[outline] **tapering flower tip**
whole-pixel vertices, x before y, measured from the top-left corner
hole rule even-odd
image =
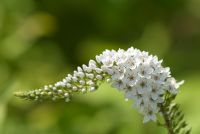
[[[38,95],[32,93],[32,91],[28,92],[30,91],[26,92],[16,92],[13,94],[17,97],[19,97],[26,100],[38,100]]]
[[[69,74],[62,80],[52,85],[47,85],[40,89],[36,89],[31,91],[16,93],[16,96],[26,99],[31,100],[37,100],[35,101],[42,100],[51,100],[56,101],[54,100],[64,99],[67,103],[70,99],[70,98],[73,94],[80,93],[92,92],[96,90],[101,82],[107,77],[107,74],[106,73],[102,71],[101,67],[98,65],[97,65],[96,61],[92,60],[90,60],[88,65],[84,65],[81,67],[77,67],[77,71],[76,69],[71,76],[71,74]]]
[[[22,98],[27,95],[23,92],[18,91],[20,92],[16,92],[15,91],[14,96]]]
[[[138,50],[131,47],[127,51],[120,49],[117,51],[113,50],[109,51],[110,50],[105,50],[101,55],[96,56],[96,60],[101,66],[102,70],[110,75],[110,77],[107,81],[112,83],[112,86],[116,88],[120,91],[124,91],[125,98],[126,100],[130,99],[134,99],[134,106],[138,109],[140,113],[144,115],[144,122],[151,120],[156,121],[156,114],[159,110],[158,104],[163,103],[164,99],[162,96],[167,92],[173,94],[177,94],[179,86],[183,84],[183,82],[176,82],[175,78],[171,76],[170,68],[161,66],[162,60],[159,61],[157,56],[149,55],[148,52]]]

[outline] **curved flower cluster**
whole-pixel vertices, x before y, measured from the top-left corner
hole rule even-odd
[[[171,77],[169,67],[165,68],[160,64],[163,62],[158,60],[157,56],[153,56],[148,54],[148,52],[137,50],[139,49],[130,48],[126,51],[120,48],[118,51],[111,50],[113,51],[106,50],[100,55],[95,57],[98,63],[102,64],[101,68],[111,76],[110,80],[113,86],[119,90],[124,92],[126,100],[133,99],[135,103],[134,105],[144,116],[144,122],[151,120],[156,120],[156,114],[159,110],[158,104],[164,101],[163,97],[162,97],[164,93],[168,92],[172,94],[177,94],[177,89],[183,82],[177,83],[175,79]]]
[[[106,79],[108,81],[116,88],[124,93],[126,100],[130,99],[134,100],[134,106],[138,109],[140,113],[144,115],[144,122],[148,122],[150,120],[156,120],[156,115],[159,111],[159,107],[158,105],[164,101],[163,95],[167,92],[173,94],[177,94],[179,86],[184,82],[177,83],[175,79],[171,77],[169,67],[165,68],[160,64],[163,62],[158,60],[157,56],[153,56],[148,54],[148,52],[137,50],[139,49],[130,48],[126,51],[120,48],[118,51],[112,50],[106,50],[101,54],[96,57],[96,61],[90,60],[88,66],[84,65],[82,67],[78,67],[76,72],[74,71],[73,75],[69,75],[61,81],[53,85],[44,86],[44,88],[26,92],[24,93],[17,93],[16,95],[23,98],[31,100],[36,100],[53,99],[51,100],[64,99],[69,102],[71,96],[75,93],[80,92],[84,93],[88,91],[95,91],[98,87],[100,83]]]
[[[29,100],[34,100],[38,101],[47,100],[52,100],[54,101],[59,99],[63,99],[67,102],[70,101],[70,97],[75,93],[82,93],[91,92],[95,91],[98,87],[101,81],[103,81],[106,77],[106,75],[94,60],[90,60],[88,66],[86,65],[81,66],[83,67],[78,67],[76,71],[74,71],[73,75],[69,74],[68,75],[68,76],[61,81],[58,82],[53,85],[47,85],[40,89],[36,89],[31,91],[23,92],[19,92],[15,93],[16,96]]]

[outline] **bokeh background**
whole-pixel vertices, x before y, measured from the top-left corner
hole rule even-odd
[[[42,103],[34,103],[21,100],[12,96],[14,91],[32,89],[61,80],[68,73],[72,72],[77,66],[87,62],[105,49],[116,49],[121,48],[126,49],[131,46],[148,51],[152,54],[158,55],[160,59],[164,59],[164,66],[171,66],[172,74],[179,80],[185,79],[185,84],[179,89],[181,90],[176,101],[180,103],[185,115],[186,120],[192,128],[192,134],[200,134],[200,37],[200,0],[56,0],[0,0],[0,134],[107,134],[128,134],[132,133],[139,134],[166,134],[166,131],[162,128],[157,127],[155,123],[142,124],[142,118],[137,111],[132,108],[132,102],[125,102],[121,93],[111,87],[107,84],[103,84],[97,92],[84,95],[78,95],[74,97],[73,101],[69,103],[59,102],[52,103],[48,102]]]

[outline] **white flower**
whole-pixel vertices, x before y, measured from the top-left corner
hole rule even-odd
[[[69,93],[65,93],[64,95],[65,97],[69,97]]]
[[[124,74],[123,82],[128,85],[133,86],[135,85],[138,79],[138,73],[134,70],[130,69],[126,69],[125,76]]]
[[[147,80],[149,79],[143,78],[145,79],[141,79],[137,82],[136,86],[136,90],[137,90],[139,94],[144,94],[146,92],[151,91],[150,82],[152,82]]]
[[[119,49],[116,55],[115,60],[117,65],[122,64],[125,62],[126,62],[126,61],[128,57],[126,53],[123,49]]]
[[[152,110],[150,110],[148,111],[147,112],[144,116],[144,117],[143,123],[145,123],[149,121],[150,120],[156,121],[156,117],[155,112],[154,114]]]
[[[82,93],[86,93],[88,91],[84,88],[82,88],[81,91]]]
[[[177,94],[178,93],[177,88],[180,88],[178,87],[184,83],[184,81],[182,81],[177,83],[175,79],[176,78],[170,77],[172,78],[168,78],[167,81],[167,86],[168,88],[167,89],[170,93],[175,94]]]
[[[82,72],[84,70],[80,67],[77,67],[78,72]]]
[[[119,66],[116,66],[112,67],[112,72],[113,70],[111,78],[114,80],[122,79],[124,76],[124,71],[125,71],[123,67]]]
[[[48,91],[49,89],[49,88],[46,84],[44,87],[44,90]]]
[[[77,74],[77,78],[78,77],[82,78],[86,75],[82,72],[78,72]]]
[[[98,68],[93,69],[99,74],[102,73],[102,69]]]
[[[157,100],[159,96],[159,95],[164,94],[164,90],[162,86],[163,85],[158,84],[154,82],[152,82],[151,86],[151,90],[150,95],[153,100]]]
[[[85,81],[84,80],[80,80],[79,82],[81,85],[85,85]]]
[[[73,86],[72,89],[73,91],[77,91],[78,88],[75,86]]]
[[[126,99],[134,99],[137,93],[136,89],[134,87],[130,86],[126,86],[124,90],[125,90],[125,95],[124,95]]]
[[[71,84],[69,83],[67,83],[66,86],[67,88],[71,88]]]
[[[144,111],[146,107],[144,106],[146,106],[148,102],[147,103],[148,99],[148,95],[146,94],[139,94],[137,91],[136,94],[133,99],[134,99],[135,102],[133,106],[138,109],[140,113],[144,113],[142,112]]]
[[[62,90],[58,90],[58,93],[61,94],[64,92]]]
[[[94,74],[90,73],[91,74],[86,73],[86,77],[90,79],[93,79],[94,78]]]
[[[144,115],[144,122],[151,120],[156,121],[156,115],[159,111],[158,104],[164,101],[162,95],[168,92],[172,94],[177,94],[179,86],[183,84],[183,81],[179,82],[176,82],[175,78],[171,77],[171,73],[169,68],[161,66],[162,60],[159,61],[157,56],[149,55],[148,52],[138,50],[132,47],[127,50],[119,49],[118,51],[112,50],[106,50],[101,54],[96,56],[96,60],[90,60],[88,66],[84,65],[81,67],[77,67],[77,69],[73,75],[68,74],[67,77],[53,85],[45,86],[41,89],[35,90],[28,92],[26,98],[31,99],[39,100],[43,98],[49,98],[53,100],[56,100],[60,98],[69,101],[72,94],[76,92],[79,93],[79,91],[83,93],[95,91],[98,87],[100,82],[105,80],[110,83],[118,90],[123,92],[126,100],[130,99],[134,100],[134,106],[140,113]],[[24,97],[24,94],[20,95]]]
[[[141,64],[138,68],[138,72],[141,77],[144,77],[150,79],[151,77],[152,71],[153,73],[153,68],[152,68],[147,64]]]
[[[97,56],[96,57],[97,62],[102,63],[103,63],[104,66],[111,67],[114,63],[114,62],[116,51],[112,50],[113,51],[105,50],[101,55]]]
[[[101,80],[104,78],[100,75],[98,75],[97,74],[96,79]]]
[[[89,63],[89,69],[90,67],[93,71],[96,67],[96,62],[94,60],[90,60]]]
[[[73,82],[77,82],[78,80],[79,79],[75,76],[72,77]]]
[[[97,89],[94,87],[92,87],[88,90],[91,92],[95,91]]]
[[[119,80],[114,81],[112,85],[114,87],[120,90],[123,90],[125,86],[122,80],[121,79],[117,79]]]
[[[90,80],[86,82],[89,86],[95,86],[95,83],[91,80]]]
[[[124,63],[124,67],[126,67],[128,69],[135,69],[138,64],[139,64],[135,59],[135,57],[131,56],[129,57],[128,57],[125,64]]]

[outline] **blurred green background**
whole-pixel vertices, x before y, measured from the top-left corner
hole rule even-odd
[[[171,66],[172,74],[179,80],[185,79],[186,83],[180,88],[181,91],[176,101],[181,104],[183,110],[186,116],[185,118],[192,128],[192,134],[200,134],[200,72],[200,0],[56,0],[0,0],[0,134],[107,134],[166,134],[165,130],[156,126],[156,124],[151,122],[144,125],[142,123],[142,118],[137,111],[132,108],[132,102],[125,102],[121,93],[104,83],[97,92],[84,95],[78,95],[69,103],[58,102],[54,103],[35,103],[23,101],[12,96],[14,91],[32,89],[61,80],[68,73],[72,72],[77,66],[87,62],[105,49],[116,49],[121,48],[126,49],[131,46],[148,51],[152,54],[158,55],[160,59],[164,59],[164,66]]]

